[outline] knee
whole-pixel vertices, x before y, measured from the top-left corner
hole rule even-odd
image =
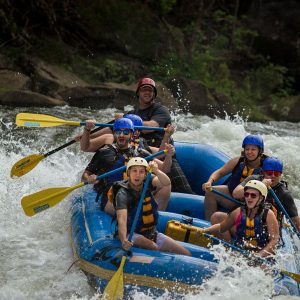
[[[226,218],[226,214],[222,212],[216,212],[214,213],[213,213],[210,220],[212,224],[215,224],[220,223]]]

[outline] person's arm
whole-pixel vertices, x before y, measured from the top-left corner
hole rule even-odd
[[[127,250],[133,245],[131,241],[130,243],[127,238],[127,209],[121,209],[117,210],[117,216],[118,228],[118,232],[119,238],[123,248],[126,250]]]
[[[258,256],[265,257],[272,255],[273,255],[280,237],[279,232],[279,227],[278,222],[273,212],[274,211],[269,210],[268,213],[266,220],[267,226],[268,231],[269,241],[265,247],[257,253]]]
[[[147,121],[143,121],[143,125],[145,126],[156,127],[164,127],[166,124],[171,123],[171,117],[169,112],[167,108],[163,106],[158,104],[154,104],[155,106],[155,108],[152,113],[151,119]],[[144,130],[141,132],[145,133],[149,133],[154,131],[152,130]]]
[[[171,170],[172,162],[172,158],[175,152],[175,150],[174,146],[170,144],[166,144],[165,146],[165,150],[167,150],[167,152],[165,156],[165,158],[162,164],[159,168],[159,169],[165,173],[169,173]]]
[[[217,181],[221,178],[233,171],[233,170],[237,164],[240,158],[241,157],[238,157],[231,159],[225,164],[220,168],[213,172],[209,177],[208,181],[202,185],[202,189],[205,190],[203,191],[211,189],[213,183]]]
[[[158,151],[165,150],[165,145],[169,143],[170,143],[170,138],[175,131],[175,127],[173,125],[169,124],[167,125],[169,126],[167,126],[162,140],[159,148]]]
[[[112,134],[105,134],[103,135],[93,139],[86,140],[82,138],[80,141],[81,146],[81,150],[87,152],[94,152],[106,144],[112,144],[114,140],[114,138]]]
[[[220,223],[215,224],[207,228],[202,229],[202,232],[206,233],[211,234],[223,233],[232,228],[235,224],[235,218],[240,209],[241,208],[238,208],[236,209],[226,216],[226,218]]]
[[[156,188],[156,190],[160,189],[161,187],[170,185],[171,183],[170,179],[165,173],[158,169],[158,166],[156,162],[154,161],[153,161],[149,163],[149,167],[153,168],[152,169],[153,174],[156,175],[153,179],[152,181],[152,185]]]

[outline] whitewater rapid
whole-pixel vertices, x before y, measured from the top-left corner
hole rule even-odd
[[[80,128],[69,127],[65,126],[48,128],[19,128],[14,125],[16,114],[20,112],[43,113],[69,120],[79,120],[94,119],[103,124],[113,118],[115,110],[111,109],[99,111],[65,106],[52,108],[15,108],[1,107],[0,118],[1,125],[0,158],[0,299],[92,299],[98,299],[99,295],[89,284],[85,275],[75,266],[71,266],[74,260],[69,239],[70,215],[70,196],[54,207],[30,218],[24,215],[20,202],[24,195],[51,187],[67,187],[79,183],[79,176],[91,158],[91,154],[80,152],[79,145],[75,144],[44,159],[30,172],[22,177],[15,179],[10,178],[10,171],[13,164],[20,159],[31,154],[45,153],[67,142],[80,132]],[[232,157],[239,155],[241,148],[241,141],[247,133],[259,133],[264,137],[266,153],[280,157],[285,162],[284,178],[288,183],[299,209],[300,181],[300,125],[284,122],[274,122],[266,124],[248,122],[238,117],[223,119],[177,114],[172,116],[177,131],[174,136],[176,141],[196,142],[210,144]],[[206,283],[203,290],[197,295],[186,295],[185,299],[257,299],[268,299],[272,290],[272,278],[256,268],[249,268],[242,260],[236,266],[236,259],[226,256],[222,247],[215,247],[220,257],[220,267],[217,276]],[[133,299],[152,299],[151,295],[136,293]],[[228,272],[227,266],[234,265],[233,272]],[[158,299],[171,299],[167,293]],[[285,300],[289,297],[279,297]]]

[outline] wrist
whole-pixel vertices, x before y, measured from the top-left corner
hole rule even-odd
[[[88,127],[84,127],[84,129],[86,132],[90,132],[92,130],[87,128]]]

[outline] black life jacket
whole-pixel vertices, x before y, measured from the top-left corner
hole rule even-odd
[[[147,235],[147,233],[155,231],[158,220],[158,205],[156,201],[153,196],[154,188],[152,185],[152,180],[150,180],[143,203],[141,211],[139,215],[137,224],[135,230],[135,232],[143,235]],[[128,180],[116,182],[112,187],[112,194],[114,207],[116,207],[115,197],[120,190],[125,194],[126,199],[128,206],[127,229],[128,233],[130,231],[133,221],[135,217],[140,198],[140,194],[137,199],[137,194],[129,185]]]

